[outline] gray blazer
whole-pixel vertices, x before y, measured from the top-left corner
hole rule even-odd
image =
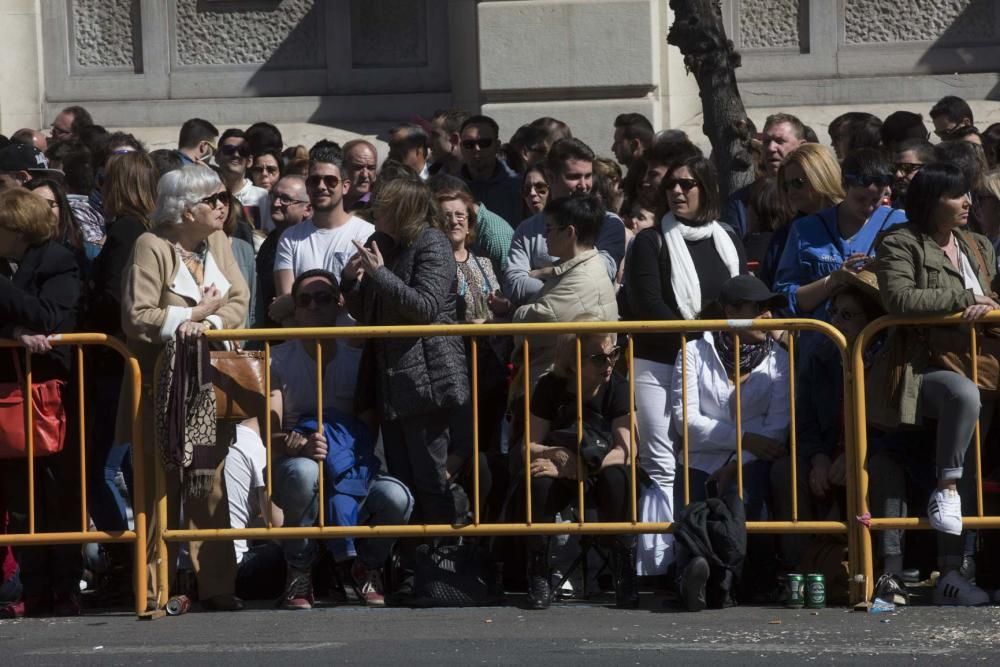
[[[362,325],[444,325],[456,323],[455,286],[457,269],[450,243],[440,230],[426,227],[409,247],[399,247],[383,252],[385,266],[358,282],[343,285],[346,303],[352,316]],[[420,338],[379,338],[367,347],[362,368],[375,375],[377,405],[383,418],[390,421],[423,414],[439,409],[455,407],[468,401],[470,395],[463,341],[459,336],[432,336]],[[389,241],[384,245],[380,234],[375,234],[381,250],[388,247]]]

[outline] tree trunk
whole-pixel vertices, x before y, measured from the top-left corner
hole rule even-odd
[[[751,128],[738,88],[734,70],[741,65],[741,58],[726,35],[721,12],[721,0],[670,0],[669,4],[676,17],[667,35],[667,42],[679,48],[684,57],[685,67],[696,77],[702,102],[704,124],[702,129],[711,142],[713,160],[718,170],[723,200],[732,192],[754,180],[754,163],[750,150]]]

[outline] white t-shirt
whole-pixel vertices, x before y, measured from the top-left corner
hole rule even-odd
[[[273,271],[292,270],[294,278],[306,271],[314,269],[326,269],[339,279],[344,266],[357,250],[351,241],[365,242],[375,230],[373,225],[357,217],[351,216],[345,224],[333,229],[321,229],[316,227],[311,219],[292,226],[283,233],[278,244]]]
[[[225,481],[229,507],[230,523],[231,528],[243,528],[259,524],[260,509],[257,491],[265,486],[263,474],[266,466],[266,451],[263,443],[257,433],[250,429],[241,425],[236,425],[236,442],[229,448],[224,467]],[[234,540],[236,562],[240,563],[248,549],[247,540]]]
[[[241,190],[234,195],[247,212],[251,223],[256,231],[261,231],[265,235],[275,228],[270,215],[270,201],[268,192],[264,189],[254,185],[249,179],[244,179],[244,184]]]
[[[282,393],[282,425],[286,431],[294,428],[304,415],[316,415],[316,361],[307,353],[305,345],[313,345],[312,341],[290,340],[271,349],[271,390],[280,389]],[[327,363],[324,376],[323,398],[324,406],[331,406],[345,414],[352,414],[362,349],[337,340],[337,353],[333,360]]]

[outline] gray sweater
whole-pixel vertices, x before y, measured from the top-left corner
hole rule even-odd
[[[530,271],[555,265],[560,260],[548,254],[545,236],[545,213],[541,212],[522,222],[515,231],[502,280],[503,291],[516,307],[524,304],[543,288],[544,282],[529,275]],[[624,224],[617,215],[607,212],[597,238],[596,247],[605,263],[609,278],[613,283],[625,252],[625,237]]]

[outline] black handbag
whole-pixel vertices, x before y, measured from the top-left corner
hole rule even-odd
[[[414,592],[413,605],[423,607],[461,607],[494,605],[502,601],[503,593],[498,581],[497,568],[487,549],[475,543],[462,542],[448,545],[423,544],[417,547],[414,571]]]

